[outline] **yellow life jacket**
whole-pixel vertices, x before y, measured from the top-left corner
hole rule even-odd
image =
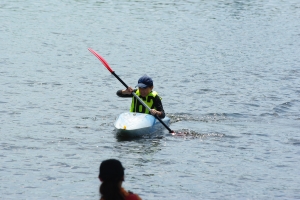
[[[150,113],[148,109],[143,106],[136,97],[133,96],[131,105],[130,112],[134,112],[143,113],[149,114]],[[137,90],[136,93],[143,101],[146,104],[152,109],[156,109],[156,107],[154,105],[154,101],[155,97],[159,94],[155,91],[151,91],[146,97],[141,97],[140,94],[139,90]]]

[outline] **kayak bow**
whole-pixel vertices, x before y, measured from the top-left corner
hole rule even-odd
[[[139,137],[147,135],[151,135],[163,129],[163,125],[153,116],[149,114],[140,113],[128,112],[124,112],[126,113],[121,113],[117,118],[114,124],[115,128],[117,132],[117,136],[128,137]],[[170,117],[166,117],[162,119],[161,119],[164,123],[169,125],[170,121]]]

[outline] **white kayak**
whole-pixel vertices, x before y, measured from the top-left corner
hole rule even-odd
[[[118,136],[129,137],[140,137],[146,135],[150,135],[160,130],[166,128],[161,124],[162,123],[153,116],[149,114],[140,113],[128,112],[124,112],[126,113],[121,113],[117,118],[114,124]],[[170,118],[168,117],[164,117],[166,118],[160,119],[168,126],[170,122]]]

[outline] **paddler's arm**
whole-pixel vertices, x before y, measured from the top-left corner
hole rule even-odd
[[[136,88],[134,91],[131,87],[128,87],[128,89],[118,90],[116,94],[118,95],[116,96],[123,97],[133,97],[132,92],[136,92]]]
[[[165,115],[164,111],[159,111],[155,109],[151,109],[150,111],[152,115],[155,115],[159,117],[160,118],[164,118],[165,116]]]
[[[154,104],[157,109],[155,110],[156,109],[151,109],[151,114],[155,114],[160,118],[164,118],[165,116],[165,114],[161,100],[158,95],[157,95],[154,100]]]

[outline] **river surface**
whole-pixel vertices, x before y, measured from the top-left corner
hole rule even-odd
[[[120,159],[126,169],[124,187],[148,200],[167,199],[300,199],[300,20],[300,2],[296,0],[239,0],[210,1],[202,0],[161,1],[65,0],[37,1],[6,0],[0,2],[0,137],[0,189],[1,199],[99,199],[98,167],[101,161],[110,158]],[[103,56],[125,83],[134,87],[139,77],[145,74],[153,77],[155,90],[161,95],[166,114],[171,118],[171,129],[180,132],[186,132],[186,136],[172,136],[166,129],[152,137],[126,140],[116,137],[113,125],[115,118],[121,113],[129,110],[130,100],[117,97],[115,92],[125,87],[88,51],[89,46]]]

